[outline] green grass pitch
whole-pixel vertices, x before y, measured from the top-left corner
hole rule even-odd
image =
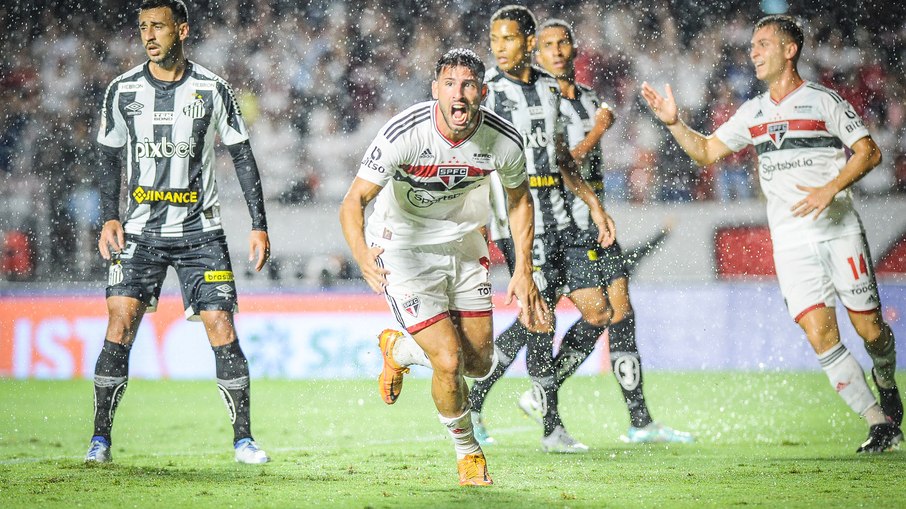
[[[213,381],[188,382],[132,380],[116,416],[112,464],[87,466],[82,463],[91,430],[92,390],[90,381],[0,381],[0,507],[345,507],[356,508],[443,507],[520,508],[545,507],[906,507],[906,451],[867,456],[853,453],[867,434],[866,427],[834,394],[822,372],[799,373],[646,373],[646,392],[653,417],[666,424],[696,433],[698,441],[690,445],[629,445],[619,441],[629,421],[616,384],[611,376],[573,377],[561,390],[561,412],[571,433],[592,448],[585,456],[551,455],[539,452],[540,430],[515,407],[518,394],[529,386],[526,378],[504,378],[492,392],[485,409],[487,424],[500,443],[485,448],[494,487],[459,488],[453,450],[431,404],[428,379],[407,379],[399,403],[389,408],[378,398],[375,381],[291,381],[253,380],[253,432],[273,461],[263,466],[238,465],[232,460],[231,429]]]

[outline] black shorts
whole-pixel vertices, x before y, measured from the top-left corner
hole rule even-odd
[[[167,269],[171,266],[177,271],[187,320],[199,320],[198,312],[205,310],[219,310],[235,312],[238,304],[235,284],[226,239],[222,236],[196,243],[174,240],[172,244],[162,245],[142,243],[139,236],[127,235],[124,251],[112,256],[108,276],[107,297],[124,296],[138,299],[147,306],[146,312],[155,312]]]
[[[600,285],[606,287],[621,278],[629,278],[629,273],[620,244],[616,241],[605,249],[593,242],[589,245],[567,246],[566,254],[568,267],[576,272],[572,279],[581,282],[582,286],[578,286],[573,289]],[[587,284],[586,278],[593,278],[596,282],[592,285]]]
[[[585,288],[601,287],[601,275],[599,266],[590,260],[584,254],[595,246],[586,246],[581,257],[577,255],[581,247],[575,245],[575,239],[571,238],[570,230],[563,230],[535,235],[532,252],[535,281],[543,297],[550,305],[556,302],[559,294]],[[511,273],[516,259],[512,239],[494,241],[504,255]]]

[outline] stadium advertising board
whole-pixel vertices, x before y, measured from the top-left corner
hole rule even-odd
[[[638,326],[638,342],[645,369],[668,370],[743,370],[820,369],[798,327],[789,319],[775,282],[758,283],[720,283],[705,285],[640,285],[632,288]],[[379,373],[381,362],[375,338],[383,328],[397,327],[382,297],[367,295],[286,295],[247,295],[240,298],[241,311],[236,317],[237,328],[254,377],[293,378],[369,378]],[[91,377],[107,324],[106,308],[103,298],[78,296],[32,297],[0,297],[0,377],[61,379]],[[158,311],[146,315],[131,355],[131,376],[148,378],[210,379],[214,372],[214,361],[201,323],[185,321],[179,296],[163,296]],[[886,317],[897,335],[900,367],[906,362],[906,329],[903,318],[906,307],[906,286],[886,284],[880,288]],[[592,358],[583,365],[580,373],[598,373],[609,370],[605,333]],[[839,309],[844,341],[864,366],[870,365],[858,339]],[[496,297],[495,327],[499,333],[511,323],[517,309],[503,306],[501,297]],[[579,316],[574,308],[561,306],[558,310],[558,339]],[[525,375],[524,359],[520,357],[510,370],[515,375]],[[428,371],[417,367],[412,374],[427,377]]]

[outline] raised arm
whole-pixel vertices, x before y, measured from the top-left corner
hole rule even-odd
[[[733,152],[719,139],[713,135],[706,136],[694,130],[684,123],[679,116],[678,108],[670,84],[666,85],[665,96],[661,96],[657,91],[646,82],[643,82],[641,92],[643,97],[654,114],[667,128],[680,146],[697,164],[704,166],[711,164]]]
[[[379,247],[368,248],[364,232],[364,211],[368,204],[378,195],[382,187],[356,176],[340,206],[339,217],[344,237],[365,280],[375,293],[382,293],[387,284],[386,275],[388,271],[377,265],[377,258],[384,250]]]

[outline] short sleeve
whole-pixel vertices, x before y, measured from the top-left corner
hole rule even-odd
[[[214,118],[217,131],[225,145],[232,145],[243,142],[249,139],[247,130],[234,92],[230,86],[224,82],[219,81],[216,87],[216,98],[214,106],[217,112]],[[203,101],[200,97],[198,101]]]
[[[128,134],[125,121],[117,105],[119,97],[117,80],[109,85],[105,93],[101,114],[100,127],[97,138],[97,142],[103,145],[113,148],[122,148],[127,142],[128,138]]]
[[[714,135],[732,151],[737,152],[752,144],[752,138],[745,119],[744,108],[739,108],[728,121],[723,124],[715,131]]]
[[[371,144],[366,151],[360,165],[356,176],[382,187],[387,184],[393,173],[392,169],[400,165],[400,161],[398,152],[394,146],[383,135],[379,135]]]
[[[840,102],[832,103],[828,102],[829,110],[828,117],[826,121],[826,127],[829,132],[840,139],[847,147],[851,147],[859,140],[870,135],[863,121],[855,111],[850,103],[842,99]]]
[[[526,180],[527,176],[525,166],[525,155],[523,149],[512,144],[512,148],[506,151],[499,159],[499,166],[497,169],[497,173],[504,187],[512,189],[520,186]]]

